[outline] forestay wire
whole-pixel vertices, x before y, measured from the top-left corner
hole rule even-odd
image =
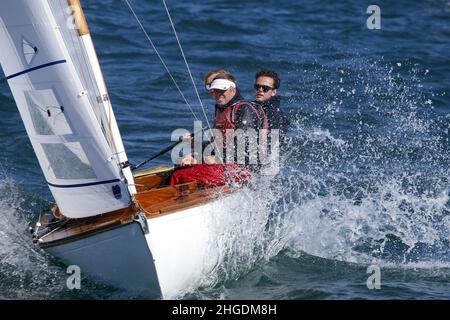
[[[188,71],[194,88],[196,93],[205,118],[210,132],[212,132],[212,129],[210,124],[203,104],[195,84],[189,65],[185,56],[184,51],[179,40],[178,35],[172,20],[171,17],[170,13],[166,4],[165,0],[162,0],[163,3],[175,36],[180,50],[184,60],[186,67]],[[235,182],[229,172],[223,161],[222,157],[218,157],[224,169],[224,172],[229,180],[232,184],[234,186],[235,186]],[[213,139],[213,142],[215,146],[216,150],[219,150],[217,143],[215,139]]]
[[[173,77],[167,66],[152,41],[145,28],[136,14],[128,0],[124,0],[147,38],[153,49],[157,55],[170,77],[180,93],[195,119],[199,121],[178,85],[176,81]],[[162,0],[171,25],[178,44],[180,50],[182,55],[192,83],[198,99],[209,130],[212,131],[212,129],[205,110],[203,103],[201,99],[194,80],[188,63],[180,42],[174,25],[169,11],[167,6],[165,0]],[[232,185],[235,186],[235,181],[231,176],[221,157],[219,157],[220,161],[224,168],[224,171]],[[217,151],[218,149],[217,142],[213,138],[213,142]]]
[[[196,86],[188,63],[183,49],[179,40],[178,35],[172,20],[171,17],[170,13],[166,4],[165,0],[162,0],[163,3],[171,25],[176,39],[180,50],[182,55],[192,83],[201,107],[209,129],[211,130],[211,127],[202,101]]]
[[[131,12],[138,23],[143,32],[148,40],[151,46],[157,55],[169,76],[179,92],[187,106],[188,106],[194,118],[198,121],[200,121],[199,120],[195,114],[191,106],[184,95],[177,82],[172,75],[172,74],[164,61],[161,56],[159,52],[148,34],[145,28],[136,14],[129,1],[128,0],[124,0],[128,7]],[[201,104],[201,105],[203,109],[203,105]]]

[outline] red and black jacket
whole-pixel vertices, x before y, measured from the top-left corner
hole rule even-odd
[[[238,93],[226,106],[220,106],[216,105],[215,114],[214,128],[220,130],[225,138],[226,130],[232,130],[243,129],[241,130],[253,129],[257,130],[269,128],[269,123],[266,115],[260,104],[244,100]]]

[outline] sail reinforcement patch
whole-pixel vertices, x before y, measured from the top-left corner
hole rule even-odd
[[[25,60],[26,61],[29,66],[36,55],[38,51],[38,49],[36,46],[25,39],[23,39],[22,44],[23,52]]]

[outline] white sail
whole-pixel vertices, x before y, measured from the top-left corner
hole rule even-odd
[[[108,110],[109,118],[105,119],[105,108],[96,109],[92,97],[92,89],[82,73],[88,71],[92,73],[92,62],[84,58],[65,42],[65,37],[70,27],[69,23],[60,21],[68,7],[67,3],[57,0],[0,0],[0,61],[30,139],[50,189],[62,213],[69,218],[87,217],[128,207],[131,201],[126,180],[119,165],[126,157],[115,120],[112,115],[112,110]],[[61,6],[60,12],[55,12],[54,2],[59,2]],[[118,151],[116,145],[122,146],[122,150]],[[123,154],[121,159],[119,153]]]
[[[89,30],[79,0],[48,0],[58,25],[65,26],[60,28],[61,33],[66,46],[74,61],[80,61],[74,65],[77,69],[81,81],[84,87],[88,88],[87,92],[102,129],[119,163],[123,164],[127,164],[128,160],[119,130],[112,107],[107,89]],[[136,193],[133,176],[130,167],[125,166],[122,171],[128,183],[128,188],[131,195]]]

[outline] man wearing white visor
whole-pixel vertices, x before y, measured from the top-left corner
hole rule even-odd
[[[253,129],[257,132],[262,129],[268,129],[268,122],[264,111],[260,105],[244,100],[237,87],[235,78],[230,74],[221,74],[214,79],[209,88],[209,92],[214,98],[216,102],[215,109],[215,115],[214,128],[220,130],[222,134],[224,147],[226,147],[226,142],[227,132],[240,129],[244,130]]]
[[[214,71],[205,76],[205,85],[216,102],[214,127],[216,131],[214,135],[214,144],[210,141],[203,145],[203,163],[199,165],[192,153],[181,159],[180,165],[187,168],[176,171],[172,176],[171,184],[187,183],[193,181],[206,185],[223,185],[230,179],[238,183],[246,180],[251,176],[250,171],[259,171],[261,167],[258,161],[258,146],[262,140],[267,140],[264,136],[268,128],[268,120],[261,106],[243,99],[237,87],[235,78],[227,72],[218,74],[211,80]],[[236,134],[238,130],[244,133],[244,139],[238,138]],[[216,153],[217,148],[222,151],[221,155]],[[254,131],[254,136],[248,133]],[[219,131],[222,136],[219,138]]]
[[[208,91],[216,101],[214,126],[221,134],[220,140],[216,135],[214,144],[204,143],[203,148],[210,146],[216,146],[223,150],[223,161],[212,155],[205,155],[204,162],[209,164],[216,163],[233,163],[254,168],[258,168],[257,153],[258,148],[250,148],[249,145],[258,147],[260,130],[266,133],[269,125],[267,118],[263,109],[260,105],[243,99],[236,85],[236,80],[229,72],[218,74],[207,86]],[[240,149],[235,134],[237,130],[241,130],[247,137],[244,148]],[[196,160],[191,153],[183,158],[180,162],[181,166],[185,166],[197,164]],[[242,150],[245,152],[243,157],[238,157],[237,150]],[[234,142],[227,143],[227,138],[231,135]],[[231,146],[234,150],[227,156],[227,150]],[[254,133],[253,139],[249,133],[252,129]],[[192,138],[188,134],[184,139],[189,140]],[[219,140],[221,145],[216,145]],[[214,150],[209,150],[214,154]],[[250,149],[256,152],[252,153]]]

